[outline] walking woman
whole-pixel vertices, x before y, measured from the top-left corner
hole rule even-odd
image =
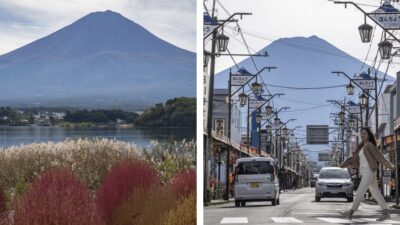
[[[367,190],[369,189],[374,199],[376,199],[379,205],[382,210],[382,215],[376,221],[382,221],[390,218],[385,200],[379,190],[376,178],[377,163],[383,164],[385,166],[394,169],[393,164],[386,160],[381,152],[377,148],[376,141],[373,134],[369,128],[361,128],[361,135],[362,143],[357,147],[356,151],[353,156],[349,158],[339,166],[343,168],[351,166],[359,169],[361,176],[361,181],[358,188],[353,204],[350,210],[345,212],[341,212],[342,215],[350,220],[352,219],[353,214],[358,208]]]

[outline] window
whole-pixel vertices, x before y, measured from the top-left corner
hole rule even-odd
[[[348,171],[347,170],[335,169],[330,169],[326,170],[322,170],[320,176],[319,174],[319,179],[350,179],[350,176]]]
[[[240,162],[238,165],[238,175],[242,175],[259,174],[269,174],[269,173],[273,174],[274,172],[273,166],[267,161],[253,161],[249,162]]]

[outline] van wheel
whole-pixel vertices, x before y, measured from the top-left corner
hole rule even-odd
[[[347,200],[347,202],[353,202],[353,197],[348,197]]]
[[[236,200],[235,201],[235,207],[240,207],[240,201]]]
[[[277,205],[280,205],[280,198],[278,198],[277,201]]]
[[[320,202],[321,198],[316,196],[315,195],[315,200],[316,202]]]
[[[241,204],[242,207],[245,207],[246,206],[246,202],[244,201],[242,201]]]
[[[274,198],[271,202],[273,207],[274,206],[275,206],[277,202],[276,198],[275,200]]]

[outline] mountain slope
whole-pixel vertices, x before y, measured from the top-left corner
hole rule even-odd
[[[50,35],[0,57],[0,104],[20,104],[29,105],[33,103],[44,105],[58,105],[79,106],[90,105],[99,107],[131,104],[143,104],[150,105],[176,96],[195,96],[195,54],[176,47],[158,38],[139,25],[112,11],[92,13]]]
[[[283,122],[293,118],[298,120],[287,125],[292,128],[299,125],[304,127],[295,132],[297,137],[306,138],[305,125],[312,125],[327,124],[334,126],[331,121],[330,117],[330,113],[336,113],[340,109],[325,101],[330,100],[343,100],[346,96],[346,101],[351,99],[355,102],[358,102],[358,93],[352,96],[348,96],[344,87],[332,88],[323,88],[340,85],[347,85],[349,82],[347,78],[343,76],[338,76],[331,73],[333,71],[342,71],[351,76],[360,72],[363,63],[337,48],[326,41],[316,36],[312,36],[307,38],[303,37],[285,38],[280,39],[272,43],[259,52],[268,51],[270,56],[266,59],[261,57],[255,57],[254,59],[259,69],[265,66],[277,66],[277,69],[270,72],[264,71],[262,75],[264,82],[268,84],[268,89],[273,93],[285,93],[285,95],[280,97],[275,97],[274,102],[279,108],[285,106],[292,107],[286,112],[282,112],[279,116]],[[227,84],[229,69],[228,69],[216,75],[215,80],[215,88],[226,88]],[[252,73],[256,72],[250,58],[238,63],[239,67],[243,67]],[[322,87],[319,89],[295,89],[298,88],[308,88],[310,87]],[[388,76],[389,83],[393,82],[393,78]],[[382,72],[377,75],[382,78]],[[368,67],[365,66],[363,72]],[[232,71],[237,72],[234,68]]]

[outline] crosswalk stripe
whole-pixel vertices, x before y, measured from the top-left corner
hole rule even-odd
[[[388,224],[400,224],[400,221],[390,220],[383,220],[385,221],[379,222],[379,223],[387,225]],[[376,223],[376,219],[370,218],[366,218],[363,220],[371,221],[375,221]]]
[[[301,221],[293,217],[271,217],[272,220],[276,223],[303,223],[303,221]]]
[[[352,221],[345,219],[336,218],[326,217],[317,217],[317,219],[330,223],[352,223]]]
[[[248,222],[248,221],[247,217],[224,217],[220,223],[221,224],[247,224]]]

